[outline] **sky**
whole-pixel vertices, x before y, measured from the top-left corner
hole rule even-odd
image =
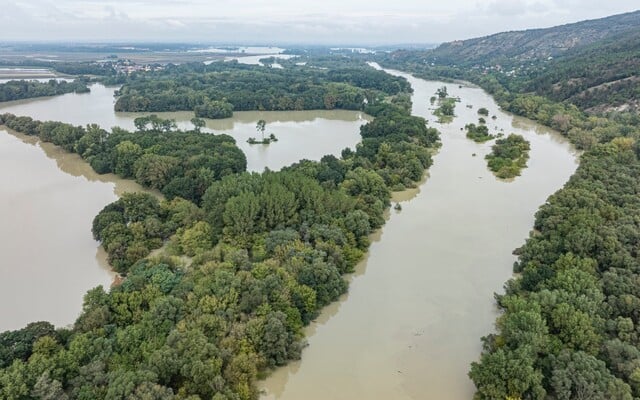
[[[421,43],[437,43],[486,35],[503,31],[545,27],[601,17],[640,9],[639,0],[369,0],[131,0],[127,1],[105,0],[0,0],[0,41],[114,41],[183,42],[245,44],[355,44],[370,45]]]

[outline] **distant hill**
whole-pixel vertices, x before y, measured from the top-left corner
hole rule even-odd
[[[560,57],[545,64],[521,79],[528,81],[522,90],[537,93],[558,101],[568,101],[588,111],[599,111],[640,109],[640,26],[586,46],[578,47],[568,51]]]
[[[505,32],[483,37],[446,43],[441,45],[429,53],[429,61],[438,64],[472,65],[476,64],[491,65],[504,63],[509,64],[546,59],[550,57],[556,57],[572,49],[585,46],[620,34],[630,30],[640,28],[640,10],[599,19],[584,21],[550,28]]]
[[[479,81],[481,77],[491,76],[512,93],[535,93],[556,101],[569,102],[588,112],[627,111],[640,111],[640,11],[550,28],[500,33],[489,36],[444,44],[432,50],[403,50],[381,55],[379,61],[385,65],[413,72],[425,78],[455,78]]]

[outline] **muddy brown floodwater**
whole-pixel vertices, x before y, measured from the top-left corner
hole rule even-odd
[[[105,255],[91,235],[91,220],[107,204],[116,200],[119,194],[143,189],[132,181],[122,180],[113,175],[98,175],[77,155],[69,154],[50,144],[38,144],[34,138],[15,133],[0,127],[0,268],[0,299],[2,303],[0,323],[0,331],[20,328],[33,321],[46,320],[62,327],[73,322],[81,309],[83,295],[89,289],[98,285],[108,288],[116,275],[110,271]]]
[[[301,360],[279,369],[261,383],[265,399],[292,400],[339,399],[418,399],[459,400],[472,398],[474,389],[467,375],[470,363],[478,358],[481,350],[480,338],[492,331],[497,312],[492,293],[502,291],[502,285],[512,274],[513,250],[523,243],[533,225],[534,214],[547,197],[562,186],[577,168],[577,153],[560,135],[534,122],[502,112],[491,97],[479,88],[454,84],[421,80],[397,71],[388,72],[408,78],[413,88],[413,114],[425,117],[442,132],[442,146],[425,181],[413,195],[402,198],[402,212],[391,211],[389,219],[372,243],[367,258],[350,278],[350,291],[338,302],[326,308],[315,323],[307,328],[309,346],[304,349]],[[466,138],[461,128],[469,122],[479,123],[477,110],[485,106],[497,120],[487,119],[490,132],[519,133],[531,142],[530,161],[521,176],[510,182],[498,180],[487,168],[484,156],[490,151],[491,143],[478,144]],[[447,85],[450,95],[461,99],[454,110],[457,116],[451,124],[440,125],[434,121],[429,100],[438,88]]]

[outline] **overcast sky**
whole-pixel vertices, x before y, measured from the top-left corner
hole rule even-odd
[[[180,41],[222,43],[289,44],[293,43],[352,44],[435,43],[484,35],[509,30],[545,27],[631,11],[640,8],[640,0],[354,0],[143,0],[120,1],[112,0],[0,0],[0,40],[129,41]]]

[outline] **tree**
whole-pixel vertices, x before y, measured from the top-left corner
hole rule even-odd
[[[134,164],[143,152],[142,148],[137,144],[127,140],[120,143],[115,148],[116,152],[115,173],[125,178],[134,177]]]
[[[291,357],[290,353],[294,339],[290,333],[286,330],[286,320],[287,316],[281,312],[272,312],[266,316],[263,329],[264,331],[261,343],[261,351],[266,357],[270,366],[284,365]]]
[[[542,385],[543,376],[541,371],[534,367],[535,358],[530,348],[525,345],[515,350],[500,348],[494,352],[482,354],[480,363],[473,362],[469,375],[476,385],[477,391],[475,398],[479,400],[508,399],[522,399],[526,398],[540,400],[544,399],[546,392]]]
[[[204,119],[196,117],[195,117],[190,120],[191,122],[194,126],[194,130],[199,133],[200,133],[202,128],[205,127],[206,123],[205,123]]]
[[[551,377],[551,384],[558,400],[582,399],[605,400],[632,400],[630,387],[619,379],[614,377],[603,362],[590,355],[583,352],[573,352],[565,350],[553,359],[553,371]]]
[[[262,119],[261,119],[257,122],[256,126],[256,130],[261,133],[262,137],[263,142],[264,140],[264,135],[266,128],[266,121]]]
[[[29,323],[26,327],[19,330],[0,333],[0,368],[10,365],[12,361],[18,359],[26,361],[31,354],[33,345],[40,337],[55,335],[55,327],[46,321]]]
[[[446,101],[440,105],[439,109],[442,115],[447,116],[452,116],[454,115],[454,111],[455,103],[454,103]]]
[[[225,101],[208,101],[203,104],[196,106],[194,110],[196,117],[215,119],[227,118],[232,116],[234,108],[232,104]]]
[[[193,256],[208,250],[212,247],[212,231],[210,225],[203,221],[199,221],[192,227],[185,230],[180,237],[180,245],[185,254],[189,256]]]
[[[251,192],[245,192],[238,196],[233,197],[228,200],[223,214],[224,228],[224,234],[231,242],[241,248],[246,248],[251,240],[250,236],[256,232],[261,221],[258,217],[261,210],[259,198]]]
[[[167,133],[177,128],[177,125],[174,119],[163,119],[161,123],[161,130],[166,133]]]
[[[150,122],[149,117],[145,116],[146,117],[138,117],[134,119],[134,125],[137,130],[141,132],[145,131],[147,127],[147,126]]]
[[[174,157],[151,154],[144,154],[135,161],[133,168],[134,174],[136,181],[145,186],[155,189],[161,189],[169,183],[176,171],[176,168],[179,164],[179,160]]]
[[[31,395],[37,399],[42,400],[68,400],[69,398],[62,388],[62,385],[59,381],[50,379],[48,372],[44,372],[37,380],[31,393]]]

